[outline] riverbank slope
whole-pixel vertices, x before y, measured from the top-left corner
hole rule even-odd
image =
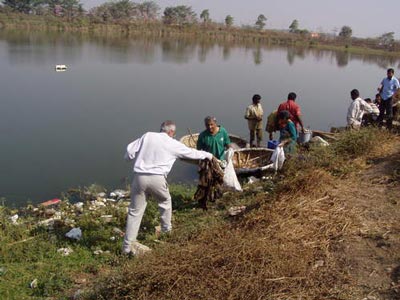
[[[154,226],[158,224],[156,209],[150,201],[141,236],[142,242],[153,248],[152,252],[141,258],[128,259],[119,253],[121,238],[115,227],[123,230],[126,204],[125,200],[96,210],[90,210],[91,201],[85,203],[87,209],[79,213],[65,203],[64,212],[70,212],[51,228],[36,225],[29,213],[18,225],[11,224],[5,209],[2,210],[0,251],[1,255],[0,266],[3,270],[0,290],[4,299],[33,299],[40,297],[56,299],[80,296],[84,299],[299,299],[399,299],[399,263],[400,229],[398,223],[400,215],[400,137],[377,129],[367,129],[359,132],[345,132],[328,147],[312,147],[298,158],[287,162],[283,173],[256,183],[245,185],[243,194],[228,193],[206,212],[196,209],[191,197],[193,190],[180,187],[172,191],[174,206],[174,230],[171,235],[158,238],[154,235]],[[63,236],[70,228],[78,226],[83,230],[82,240],[70,241]],[[247,206],[243,212],[233,217],[229,216],[228,209],[233,206]],[[62,247],[69,247],[74,251],[66,257],[56,251]],[[37,287],[28,287],[37,278]],[[105,214],[112,215],[108,221],[103,220]]]

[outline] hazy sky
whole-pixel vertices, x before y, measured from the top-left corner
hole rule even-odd
[[[233,15],[236,25],[249,24],[254,24],[255,20],[259,14],[263,14],[268,18],[267,23],[267,28],[280,29],[287,29],[293,19],[298,19],[301,28],[317,31],[331,32],[335,27],[339,29],[344,25],[349,25],[353,30],[353,35],[361,37],[374,37],[386,32],[395,31],[397,39],[400,39],[400,0],[386,0],[382,1],[372,0],[285,0],[177,0],[155,0],[163,10],[166,6],[185,5],[191,5],[198,15],[204,9],[209,9],[212,20],[223,21],[227,14]],[[107,0],[81,0],[87,9],[103,3]],[[143,2],[140,0],[132,0],[135,2]]]

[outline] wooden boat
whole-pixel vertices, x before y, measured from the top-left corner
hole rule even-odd
[[[249,174],[257,172],[266,170],[271,168],[271,164],[270,160],[274,150],[266,148],[244,148],[240,149],[234,150],[233,161],[234,169],[237,174]]]
[[[231,141],[234,145],[233,147],[234,149],[233,162],[236,174],[250,174],[259,171],[267,170],[270,163],[270,159],[274,150],[266,148],[246,148],[247,144],[247,141],[237,136],[233,135],[229,135]],[[199,134],[197,133],[191,135],[187,135],[181,138],[180,141],[189,147],[194,148],[196,147],[197,141]],[[199,162],[196,160],[183,160],[183,161],[196,164]]]
[[[326,140],[330,141],[337,140],[337,133],[327,132],[315,130],[312,130],[312,136],[318,136]]]
[[[191,134],[183,136],[180,140],[182,143],[191,148],[196,148],[197,142],[199,135],[199,133],[193,133],[195,134]],[[231,146],[235,149],[246,148],[247,144],[246,140],[236,135],[230,134],[229,133],[229,137],[233,145]]]

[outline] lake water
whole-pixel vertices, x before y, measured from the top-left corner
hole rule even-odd
[[[6,205],[20,205],[29,201],[36,203],[56,197],[69,188],[88,185],[95,183],[111,188],[123,187],[130,172],[130,165],[123,160],[125,145],[147,131],[158,131],[160,123],[166,119],[176,120],[178,137],[186,134],[189,127],[193,133],[203,130],[203,118],[213,114],[229,132],[248,138],[247,124],[242,115],[253,94],[260,93],[265,113],[272,112],[291,90],[297,93],[305,125],[315,129],[328,130],[332,126],[344,126],[351,88],[358,88],[363,97],[372,97],[388,66],[399,68],[399,61],[382,56],[350,55],[346,53],[295,48],[199,43],[183,40],[141,39],[86,37],[75,34],[26,33],[0,31],[0,115],[0,197],[6,198]],[[169,177],[170,182],[193,183],[196,178],[196,168],[178,161]],[[67,72],[54,72],[55,64],[67,64]]]

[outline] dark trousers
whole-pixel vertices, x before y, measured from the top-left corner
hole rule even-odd
[[[380,113],[377,119],[377,122],[379,123],[379,127],[383,125],[383,120],[386,112],[386,127],[389,129],[393,128],[392,127],[393,114],[392,103],[392,97],[389,98],[385,100],[382,100],[379,107]]]
[[[253,147],[254,145],[255,136],[257,139],[257,147],[260,147],[261,145],[263,134],[262,129],[256,129],[254,130],[250,130],[250,146]]]

